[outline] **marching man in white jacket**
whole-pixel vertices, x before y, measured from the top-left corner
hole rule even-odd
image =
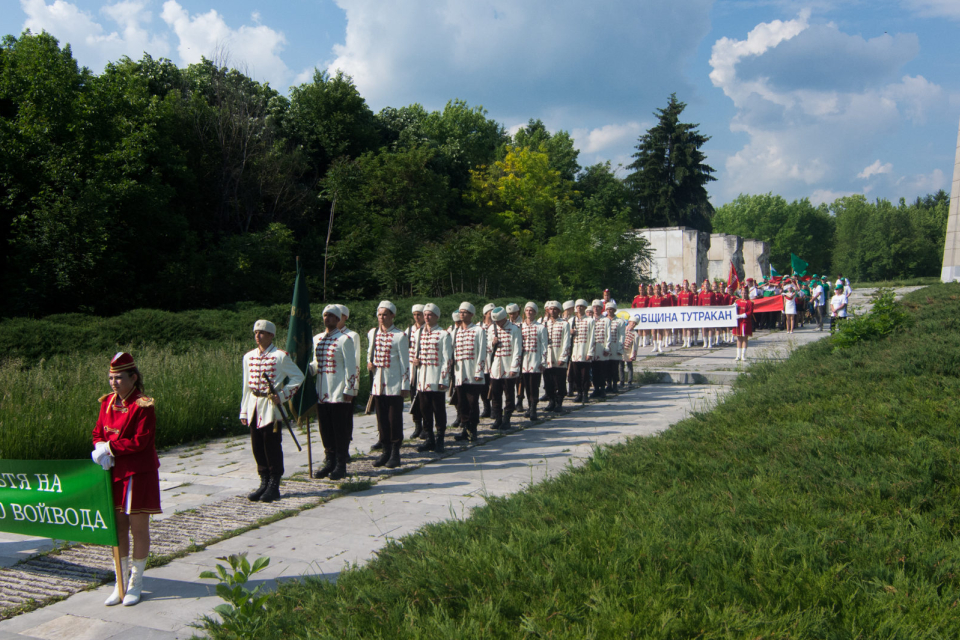
[[[594,359],[595,339],[595,320],[586,314],[587,302],[582,299],[578,299],[575,304],[576,314],[570,321],[572,341],[571,358],[571,367],[573,371],[573,383],[577,391],[575,401],[581,403],[585,401],[590,382],[590,368]]]
[[[567,392],[566,387],[566,378],[567,368],[570,358],[570,323],[560,318],[560,306],[558,301],[550,301],[545,304],[547,319],[545,323],[545,332],[547,336],[547,344],[544,375],[544,384],[548,401],[546,411],[559,411]]]
[[[490,390],[493,422],[492,429],[509,429],[512,415],[515,409],[515,399],[516,381],[520,372],[522,352],[522,340],[520,328],[508,320],[507,312],[501,307],[496,307],[491,313],[492,324],[487,330],[487,349],[491,357],[490,375],[491,381]],[[506,407],[502,400],[506,395]]]
[[[487,370],[487,357],[486,332],[483,327],[473,323],[475,312],[475,306],[468,302],[462,302],[459,308],[460,322],[461,326],[455,331],[454,350],[454,371],[458,402],[458,416],[463,431],[453,438],[458,441],[466,440],[475,441],[477,436],[477,427],[480,418],[479,399],[485,388],[485,374]]]
[[[315,473],[315,478],[321,479],[329,476],[333,481],[346,477],[346,467],[349,457],[350,430],[352,423],[353,399],[357,394],[359,381],[355,345],[350,336],[338,327],[342,319],[342,309],[337,305],[328,305],[323,311],[323,321],[326,331],[314,337],[314,358],[308,366],[310,374],[316,376],[316,387],[318,399],[317,409],[320,434],[325,453],[324,466]]]
[[[380,301],[377,311],[378,326],[368,332],[367,368],[371,373],[372,386],[371,393],[374,397],[379,434],[383,449],[380,457],[373,463],[375,467],[385,466],[392,469],[400,466],[400,450],[403,438],[403,400],[410,395],[410,379],[408,338],[406,334],[394,326],[396,307],[391,301]]]
[[[338,329],[350,337],[353,343],[355,355],[357,380],[359,381],[360,377],[361,349],[361,343],[359,334],[355,331],[346,326],[346,324],[350,316],[350,312],[348,307],[344,305],[337,305],[341,313],[341,319],[338,325]],[[351,407],[349,422],[349,441],[353,441],[353,417],[354,413],[353,398],[349,400]]]
[[[616,329],[612,327],[610,317],[603,314],[604,304],[602,300],[594,300],[592,305],[594,310],[595,330],[594,356],[592,369],[594,390],[590,397],[599,398],[606,397],[607,375],[608,363],[613,353],[616,336]]]
[[[445,399],[452,372],[453,358],[452,335],[439,326],[440,308],[432,302],[424,305],[423,312],[425,323],[416,333],[416,347],[412,353],[411,363],[417,373],[415,402],[419,405],[426,442],[417,447],[419,452],[434,451],[441,454],[444,450],[444,437],[447,425]]]
[[[240,416],[241,423],[250,428],[251,444],[261,481],[261,486],[247,497],[253,501],[271,502],[280,498],[279,487],[284,470],[282,444],[281,416],[277,407],[294,395],[304,379],[304,375],[290,356],[273,344],[276,328],[274,323],[261,319],[256,322],[253,329],[257,347],[243,356],[243,383]],[[278,394],[270,395],[270,383]]]
[[[532,421],[537,420],[536,412],[542,375],[546,359],[547,343],[547,337],[546,330],[542,324],[535,319],[539,310],[535,302],[529,301],[524,306],[524,319],[520,325],[522,342],[521,381],[521,393],[526,397],[529,407],[525,415]]]

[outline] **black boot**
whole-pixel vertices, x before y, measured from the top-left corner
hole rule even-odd
[[[581,393],[577,393],[574,399],[574,402],[581,403],[585,402],[584,401],[584,397],[582,393],[581,391]]]
[[[550,412],[554,411],[556,407],[556,403],[554,399],[554,398],[551,397],[545,409],[546,412]]]
[[[491,405],[489,399],[483,399],[483,409],[481,415],[480,413],[480,418],[489,418],[491,415]]]
[[[415,421],[415,429],[411,436],[411,439],[416,439],[421,437],[423,430],[422,420],[420,421]]]
[[[260,502],[269,503],[280,499],[281,495],[279,491],[280,481],[281,480],[279,476],[271,476],[265,492],[260,496]]]
[[[469,424],[463,425],[460,433],[456,435],[453,439],[458,442],[463,441],[469,440]]]
[[[438,428],[437,430],[435,446],[434,452],[438,453],[444,453],[445,449],[444,442],[445,433],[445,429]]]
[[[328,477],[335,467],[337,463],[337,456],[331,451],[325,452],[324,466],[314,473],[314,478],[321,479]]]
[[[390,458],[391,452],[391,447],[388,442],[382,448],[382,452],[380,456],[373,464],[374,467],[381,467],[385,465]]]
[[[417,447],[417,452],[427,452],[435,450],[435,439],[432,431],[425,433],[426,437],[425,442]]]
[[[502,416],[498,415],[499,416],[496,416],[493,423],[490,428],[494,430],[496,430],[500,429],[503,422],[503,420]]]
[[[519,411],[524,411],[524,402],[522,398],[516,403],[516,410]]]
[[[400,453],[400,443],[393,443],[391,447],[391,454],[388,460],[384,466],[389,469],[393,469],[401,466]]]
[[[539,401],[543,402],[548,400],[549,398],[548,394],[546,393],[544,393],[539,399]]]
[[[512,418],[511,414],[507,413],[504,417],[501,425],[499,430],[509,430],[511,427],[511,418]]]
[[[554,409],[554,412],[558,413],[562,413],[562,404],[564,399],[562,396],[558,396],[556,405]]]
[[[269,482],[269,474],[266,472],[259,472],[261,483],[258,488],[247,496],[250,501],[259,501],[267,489]]]
[[[538,418],[536,405],[535,405],[530,408],[529,414],[528,416],[531,422],[536,421]]]
[[[458,414],[458,416],[457,417],[451,425],[451,428],[456,428],[460,427],[461,423],[461,419]]]
[[[376,444],[371,447],[371,451],[375,451],[382,450],[383,446],[382,442],[378,441]]]
[[[329,476],[330,480],[339,480],[344,478],[347,474],[347,463],[349,459],[349,456],[347,452],[343,452],[337,455],[335,468],[331,472]]]
[[[477,442],[477,423],[471,423],[467,428],[470,442]]]

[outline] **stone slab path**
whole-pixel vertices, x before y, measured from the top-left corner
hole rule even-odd
[[[356,418],[353,471],[377,483],[370,489],[337,497],[336,484],[306,478],[306,452],[299,454],[288,438],[284,448],[289,481],[285,482],[285,499],[271,506],[248,502],[242,497],[257,480],[246,437],[236,437],[170,450],[160,456],[164,514],[152,525],[156,549],[163,554],[186,550],[194,542],[217,539],[232,531],[285,510],[299,513],[208,546],[146,573],[144,602],[133,608],[102,606],[112,586],[83,591],[44,608],[0,621],[0,640],[15,638],[108,638],[132,635],[138,638],[185,638],[197,632],[192,625],[221,601],[214,595],[212,581],[199,581],[199,572],[213,568],[218,556],[247,550],[251,557],[270,556],[272,565],[263,575],[268,584],[309,574],[335,578],[344,566],[367,561],[390,540],[411,533],[427,523],[466,516],[488,496],[514,493],[588,459],[596,446],[660,432],[693,411],[708,411],[727,389],[723,386],[658,384],[643,387],[503,436],[481,428],[481,442],[470,448],[451,448],[443,459],[435,454],[406,455],[399,475],[387,476],[369,466],[372,458],[363,454],[377,439],[373,416]],[[4,570],[26,572],[20,583],[39,589],[46,581],[65,596],[95,584],[111,571],[106,548],[84,546],[44,558],[25,559],[54,544],[50,541],[0,534],[0,568],[0,600],[0,610],[18,587],[4,582]],[[661,355],[643,357],[634,370],[661,370],[737,375],[747,367],[733,361],[734,347],[672,349]],[[752,339],[747,361],[785,358],[793,349],[828,335],[807,327],[793,334],[761,332]]]

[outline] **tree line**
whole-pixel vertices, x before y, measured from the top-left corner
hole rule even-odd
[[[764,240],[770,244],[770,262],[779,272],[789,273],[792,252],[810,263],[810,268],[820,273],[842,273],[853,281],[880,281],[903,278],[938,276],[941,270],[949,205],[949,194],[942,190],[907,203],[902,197],[896,205],[885,199],[870,200],[859,194],[838,198],[832,203],[813,206],[807,198],[788,203],[783,197],[771,194],[743,195],[717,209],[712,222],[715,231]]]
[[[48,34],[26,33],[0,42],[0,288],[7,316],[81,312],[108,315],[143,307],[173,310],[215,307],[242,301],[269,304],[288,302],[298,255],[315,300],[462,294],[566,299],[580,292],[605,289],[631,295],[650,257],[649,247],[632,230],[650,226],[687,226],[771,240],[775,265],[791,250],[814,264],[838,264],[854,275],[854,264],[924,271],[930,266],[908,257],[928,250],[919,239],[876,245],[873,233],[853,243],[842,234],[871,220],[877,206],[847,198],[832,211],[801,201],[789,205],[773,196],[745,196],[715,212],[705,191],[714,174],[700,148],[710,139],[680,117],[686,105],[673,95],[655,114],[658,123],[639,137],[633,162],[620,177],[609,162],[582,167],[572,137],[532,119],[512,136],[480,106],[454,99],[435,112],[416,104],[373,112],[347,75],[320,72],[285,95],[214,59],[180,68],[165,58],[120,59],[96,74],[78,65],[69,48]],[[876,228],[883,231],[895,217],[911,233],[929,233],[940,206],[921,203],[880,212]],[[896,258],[878,262],[875,248],[888,246]],[[934,212],[918,222],[911,212],[921,206]]]

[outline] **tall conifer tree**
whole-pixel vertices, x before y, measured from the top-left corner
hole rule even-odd
[[[699,150],[710,138],[699,133],[697,124],[681,123],[679,118],[686,104],[677,100],[676,94],[671,94],[667,107],[656,111],[659,123],[641,136],[636,147],[635,160],[628,168],[633,172],[627,176],[627,182],[633,192],[636,210],[633,221],[636,227],[685,226],[705,231],[711,231],[711,220],[714,210],[709,201],[705,185],[713,179],[714,169],[705,164],[706,156]]]

